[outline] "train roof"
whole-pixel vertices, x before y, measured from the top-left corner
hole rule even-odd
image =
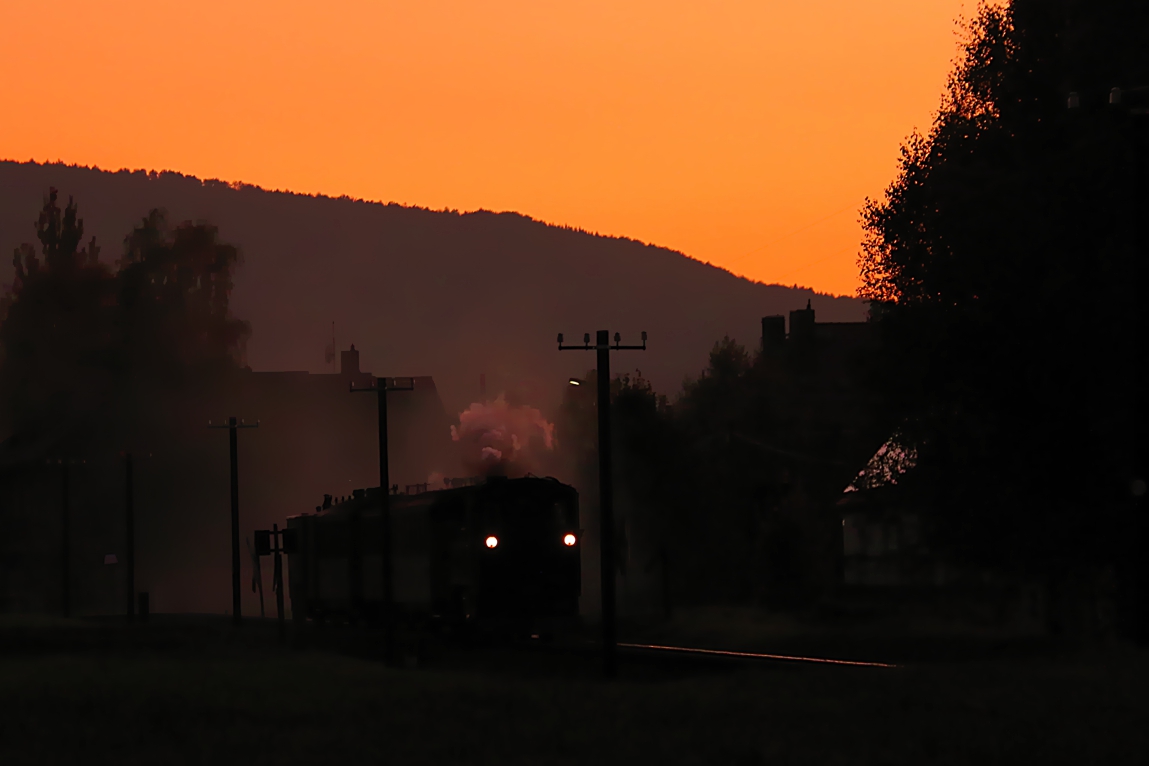
[[[498,487],[531,485],[538,486],[542,485],[574,491],[573,487],[564,483],[553,477],[540,477],[529,474],[523,477],[511,478],[496,476],[445,480],[448,485],[438,489],[430,489],[427,484],[407,486],[407,492],[391,493],[391,505],[430,505],[443,498],[487,490]],[[362,507],[378,506],[380,491],[379,486],[355,491],[340,502],[334,502],[328,507],[293,515],[288,519],[309,516],[321,516]]]

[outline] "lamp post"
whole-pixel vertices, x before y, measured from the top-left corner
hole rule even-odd
[[[240,557],[238,461],[237,429],[258,427],[259,421],[254,424],[248,424],[231,415],[224,424],[214,425],[209,421],[208,428],[229,428],[231,488],[231,527],[233,622],[235,626],[240,626],[242,619],[241,614]]]
[[[390,509],[390,488],[387,428],[387,393],[393,391],[414,391],[414,377],[410,378],[407,386],[399,386],[394,378],[377,377],[374,388],[356,388],[353,381],[350,386],[351,393],[374,392],[378,395],[378,425],[381,516],[380,514],[384,635],[384,646],[385,662],[393,665],[394,659],[393,549]],[[362,568],[357,556],[348,556],[355,566],[358,576],[352,580],[353,597],[357,606],[362,607]]]
[[[611,350],[646,350],[647,333],[642,331],[642,346],[622,346],[619,332],[614,335],[614,346],[609,345],[609,331],[598,330],[595,345],[591,347],[589,333],[584,334],[583,345],[564,345],[561,332],[557,337],[559,350],[595,350],[597,354],[599,475],[600,491],[600,559],[604,673],[609,679],[616,676],[615,563],[610,421],[610,377],[609,354]],[[576,385],[574,378],[569,383]]]

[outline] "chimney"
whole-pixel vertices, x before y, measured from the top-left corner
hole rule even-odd
[[[772,315],[770,316],[762,317],[762,332],[761,341],[763,351],[769,351],[778,349],[784,344],[785,338],[785,316],[781,315]]]
[[[346,376],[360,374],[360,365],[359,354],[353,343],[348,351],[341,351],[341,374]]]
[[[815,313],[811,306],[810,300],[808,300],[806,308],[802,310],[790,311],[790,339],[797,342],[807,342],[813,339],[815,322]]]

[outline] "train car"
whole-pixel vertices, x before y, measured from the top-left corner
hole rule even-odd
[[[531,630],[553,630],[577,619],[581,580],[581,541],[577,490],[554,479],[529,476],[452,482],[455,486],[438,490],[391,494],[393,602],[397,619],[408,624],[531,626]],[[350,498],[334,503],[329,495],[315,513],[289,517],[287,527],[296,530],[296,552],[289,555],[289,592],[294,620],[377,622],[383,615],[383,574],[380,490],[356,490]]]

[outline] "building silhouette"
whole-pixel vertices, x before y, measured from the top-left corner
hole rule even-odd
[[[231,415],[259,425],[238,435],[241,536],[319,506],[325,494],[340,497],[379,483],[377,397],[350,393],[350,386],[371,387],[374,375],[359,368],[359,352],[353,347],[340,353],[341,369],[336,373],[236,371],[212,389],[188,397],[156,398],[137,434],[94,434],[80,445],[53,434],[18,434],[0,445],[0,611],[56,612],[60,602],[61,468],[52,461],[65,456],[85,459],[70,474],[72,613],[115,613],[123,609],[123,566],[103,564],[108,553],[124,561],[124,445],[130,441],[138,455],[134,471],[138,590],[150,592],[153,612],[222,612],[230,607],[229,447],[226,432],[206,428],[209,420],[219,424]],[[447,414],[431,376],[415,376],[413,390],[388,396],[389,465],[392,483],[402,487],[426,482],[432,473],[458,477],[460,465]],[[244,557],[244,579],[250,583],[249,561]]]

